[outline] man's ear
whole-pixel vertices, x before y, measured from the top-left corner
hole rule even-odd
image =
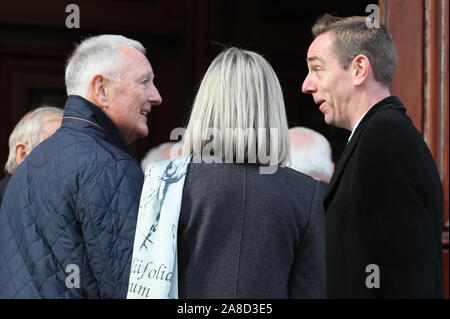
[[[102,107],[107,108],[108,106],[108,99],[107,88],[108,80],[104,77],[101,75],[95,75],[92,79],[90,83],[90,96],[93,103],[98,106],[104,108]]]
[[[369,60],[365,55],[360,54],[355,57],[352,62],[352,72],[353,84],[356,86],[361,86],[366,80],[368,76],[371,69],[370,61]]]
[[[14,148],[14,152],[15,158],[17,165],[18,166],[22,163],[30,152],[31,151],[27,143],[23,142],[17,142]]]

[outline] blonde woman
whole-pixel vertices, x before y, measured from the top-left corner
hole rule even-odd
[[[168,297],[198,298],[324,298],[326,294],[324,231],[324,215],[322,207],[322,191],[319,182],[285,166],[289,160],[289,134],[281,88],[274,71],[265,59],[256,53],[230,47],[214,59],[204,77],[197,94],[184,138],[183,153],[191,158],[187,165],[178,220],[176,264],[173,268],[152,258],[143,263],[143,258],[136,256],[132,269],[135,273],[135,284],[138,278],[150,276],[150,270],[141,274],[147,263],[156,269],[154,273],[156,279],[159,265],[164,264],[163,268],[166,281],[178,280],[171,288],[171,294],[177,288],[177,294]],[[135,246],[135,251],[150,248],[158,241],[155,229],[160,229],[164,213],[159,214],[159,205],[155,221],[147,234]],[[165,194],[169,187],[162,173],[162,187],[152,188],[154,198],[163,193],[160,200],[170,204],[177,200]],[[140,205],[147,205],[150,192],[145,191],[145,185]],[[143,293],[148,286],[134,285],[132,291]],[[146,182],[150,177],[151,170],[147,169]]]

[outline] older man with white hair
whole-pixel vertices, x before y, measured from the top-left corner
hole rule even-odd
[[[144,157],[141,162],[141,169],[145,172],[147,165],[152,162],[156,161],[160,161],[170,159],[181,156],[182,150],[182,142],[165,142],[149,150]]]
[[[0,298],[122,298],[126,296],[138,207],[143,181],[143,174],[128,145],[137,139],[148,135],[147,117],[153,105],[159,105],[162,101],[154,82],[154,72],[141,43],[118,35],[101,35],[89,38],[79,44],[67,62],[65,78],[68,97],[61,128],[30,154],[14,173],[8,186],[0,212]]]
[[[5,190],[11,176],[19,165],[23,162],[28,155],[36,146],[55,132],[60,127],[63,114],[63,110],[59,108],[44,106],[30,111],[24,115],[14,128],[9,138],[9,153],[7,161],[5,165],[5,176],[0,182],[0,204],[1,204]]]
[[[321,134],[311,129],[303,127],[294,127],[289,129],[291,162],[289,166],[298,171],[324,182],[329,183],[334,171],[334,164],[332,161],[332,153],[330,144],[326,138]]]

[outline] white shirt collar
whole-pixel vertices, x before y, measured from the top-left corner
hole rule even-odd
[[[364,113],[359,119],[356,123],[355,126],[354,126],[350,136],[348,140],[348,142],[349,142],[353,135],[356,130],[356,129],[361,121],[370,109]]]

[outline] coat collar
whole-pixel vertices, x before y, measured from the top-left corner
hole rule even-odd
[[[111,143],[120,148],[129,154],[134,158],[133,153],[116,126],[108,116],[97,106],[80,96],[74,95],[69,95],[65,105],[62,127],[67,127],[79,129],[88,129],[107,140]]]
[[[364,129],[367,123],[374,114],[379,111],[387,109],[397,109],[401,110],[406,111],[400,100],[395,96],[390,96],[376,103],[365,115],[357,127],[353,135],[344,150],[336,166],[335,171],[331,179],[324,198],[324,205],[325,209],[327,208],[336,188],[344,170],[359,140],[360,136]]]

